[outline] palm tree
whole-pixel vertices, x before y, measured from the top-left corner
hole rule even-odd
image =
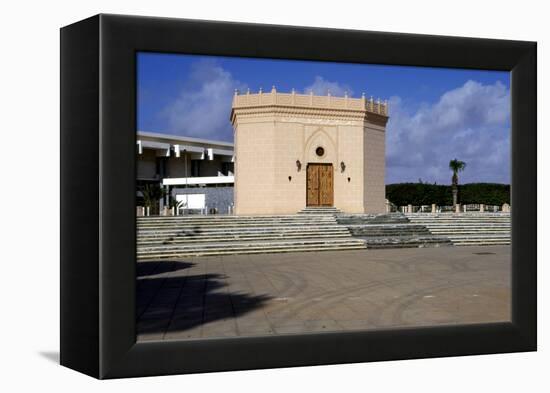
[[[462,161],[460,161],[455,158],[449,162],[449,168],[453,171],[452,182],[453,204],[453,208],[456,208],[458,201],[457,197],[458,193],[458,172],[462,171],[466,168],[466,163]]]
[[[139,188],[142,193],[144,203],[145,207],[148,207],[155,212],[158,206],[158,201],[164,197],[165,193],[164,189],[157,184],[146,184]]]

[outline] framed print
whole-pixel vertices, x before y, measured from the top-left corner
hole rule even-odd
[[[536,43],[528,42],[108,15],[99,15],[61,29],[61,364],[97,378],[108,378],[529,351],[536,351]]]

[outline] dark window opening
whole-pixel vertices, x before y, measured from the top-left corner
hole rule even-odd
[[[200,175],[200,161],[198,160],[191,160],[191,177],[199,177]]]
[[[167,168],[166,161],[167,163],[167,158],[165,157],[156,157],[156,176],[161,179],[167,177],[168,177]]]
[[[228,176],[229,174],[229,172],[233,172],[233,163],[227,162],[223,162],[222,165],[221,171],[223,175]]]

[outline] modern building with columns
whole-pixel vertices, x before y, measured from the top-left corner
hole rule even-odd
[[[270,92],[234,94],[230,118],[234,128],[235,166],[235,184],[234,197],[236,214],[293,214],[308,206],[332,206],[346,213],[382,213],[386,212],[385,199],[385,134],[388,117],[388,103],[365,98],[335,97],[329,94],[322,96],[312,94],[280,93],[273,88]]]
[[[136,136],[137,166],[138,206],[143,206],[141,188],[148,184],[163,187],[166,192],[166,196],[159,204],[159,211],[168,203],[169,195],[181,203],[181,207],[187,211],[198,212],[205,212],[212,209],[217,213],[227,213],[233,209],[233,186],[234,180],[233,143],[218,141],[150,132],[138,131]]]

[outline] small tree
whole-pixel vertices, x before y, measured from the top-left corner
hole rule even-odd
[[[457,202],[458,204],[458,172],[462,171],[466,168],[466,163],[462,161],[460,161],[455,158],[449,162],[449,168],[453,171],[452,182],[453,204],[453,208],[456,208]]]
[[[179,201],[175,198],[171,196],[169,196],[169,200],[168,205],[171,209],[172,207],[176,213],[177,214],[178,214],[177,211],[180,207],[186,207],[186,203],[185,205],[184,201]]]
[[[139,188],[142,193],[145,207],[148,207],[155,212],[158,205],[159,200],[165,196],[165,190],[157,184],[147,184]]]

